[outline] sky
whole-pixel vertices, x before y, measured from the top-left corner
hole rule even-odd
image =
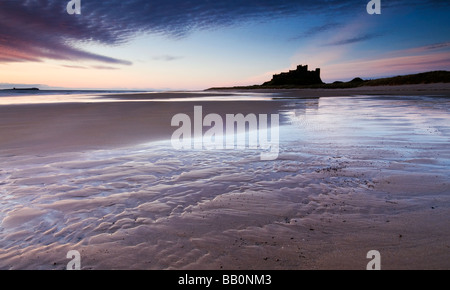
[[[334,0],[224,0],[113,0],[107,1],[81,0],[81,14],[68,14],[67,9],[68,0],[0,0],[0,88],[23,85],[44,88],[150,90],[197,90],[211,87],[261,84],[271,79],[271,75],[292,69],[301,64],[308,64],[310,69],[320,68],[323,82],[346,81],[358,77],[367,79],[440,70],[450,70],[450,0],[381,0],[381,14],[368,14],[366,7],[370,0]]]

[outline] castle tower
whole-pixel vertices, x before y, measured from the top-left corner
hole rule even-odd
[[[323,83],[320,77],[320,68],[316,68],[315,71],[308,71],[308,65],[298,65],[296,70],[292,70],[279,74],[274,75],[271,81],[263,84],[267,86],[306,86],[310,85],[323,84]]]

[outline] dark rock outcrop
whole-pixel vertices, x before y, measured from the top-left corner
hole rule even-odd
[[[40,89],[38,88],[15,88],[14,86],[13,90],[22,91],[37,91]]]

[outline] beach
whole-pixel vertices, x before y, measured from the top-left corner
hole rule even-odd
[[[336,90],[242,90],[191,92],[170,92],[96,95],[86,99],[32,104],[11,102],[0,105],[0,269],[65,269],[68,262],[66,255],[71,249],[81,252],[81,269],[173,269],[246,270],[365,269],[370,260],[366,256],[371,249],[381,252],[381,269],[450,269],[450,176],[450,84],[430,84],[389,87],[370,87]],[[170,139],[176,128],[170,122],[176,114],[194,115],[194,106],[201,106],[204,114],[216,114],[225,120],[227,114],[280,115],[279,154],[275,160],[261,160],[259,149],[234,150],[174,149]]]

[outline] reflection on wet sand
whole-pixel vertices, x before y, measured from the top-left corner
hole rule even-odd
[[[365,269],[367,251],[377,250],[382,254],[383,268],[437,269],[448,268],[450,181],[448,174],[450,163],[450,108],[448,99],[421,97],[360,97],[303,99],[257,102],[194,102],[98,104],[58,105],[54,105],[8,108],[28,115],[23,123],[13,120],[13,115],[2,114],[2,136],[8,131],[11,137],[2,141],[0,168],[0,269],[64,269],[67,263],[66,254],[70,249],[80,251],[82,269]],[[202,104],[205,113],[280,113],[280,154],[275,161],[261,161],[258,150],[173,150],[168,137],[174,130],[167,125],[174,113],[191,114],[195,104]],[[78,146],[64,147],[64,130],[80,116],[86,124],[69,128],[82,139],[71,139]],[[140,130],[148,128],[162,134],[156,139]],[[42,146],[31,147],[34,140],[40,140]],[[34,132],[45,133],[46,139],[41,139]],[[60,130],[56,131],[55,120],[59,120]]]

